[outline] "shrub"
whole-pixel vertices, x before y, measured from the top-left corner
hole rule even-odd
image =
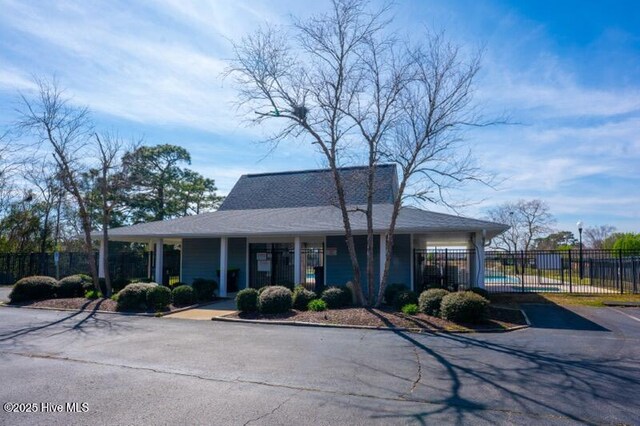
[[[193,304],[195,299],[195,294],[193,290],[190,286],[186,285],[181,285],[176,287],[172,290],[172,294],[173,302],[176,306],[188,306]]]
[[[449,292],[444,289],[430,289],[421,293],[419,297],[419,307],[420,311],[428,315],[435,316],[439,316],[440,308],[442,300]]]
[[[257,290],[252,288],[247,288],[238,292],[236,296],[236,303],[237,309],[241,312],[256,312],[258,309],[258,299],[259,295]]]
[[[218,287],[217,281],[213,280],[200,278],[196,278],[193,282],[192,286],[198,301],[208,301],[214,299],[214,292]]]
[[[170,288],[163,286],[159,285],[148,289],[146,294],[147,300],[147,306],[157,311],[162,311],[167,310],[171,302],[171,298],[172,294]]]
[[[178,281],[179,282],[176,282],[172,284],[170,284],[170,286],[173,290],[174,289],[180,286],[187,285],[186,283]]]
[[[64,298],[83,297],[87,291],[93,289],[91,278],[88,275],[78,274],[65,277],[58,282],[57,297]],[[85,288],[85,283],[89,284],[90,288]]]
[[[440,311],[441,317],[450,321],[468,323],[476,323],[484,321],[487,318],[489,302],[488,300],[472,292],[461,292],[451,293],[445,296],[442,300]]]
[[[147,292],[152,288],[158,285],[154,283],[134,283],[128,285],[118,293],[117,310],[121,311],[134,310],[146,310],[147,306]]]
[[[258,292],[259,296],[263,292],[268,288],[271,286],[263,286],[258,289]]]
[[[97,291],[94,289],[93,289],[85,292],[84,297],[88,299],[89,299],[93,300],[104,297],[102,293]]]
[[[293,308],[299,310],[303,311],[307,309],[308,304],[318,296],[314,292],[301,287],[297,287],[293,293]]]
[[[414,304],[406,304],[408,305],[404,305],[401,310],[402,310],[403,313],[409,315],[416,315],[419,311],[418,305]]]
[[[127,279],[121,278],[119,279],[112,279],[111,282],[112,289],[113,293],[118,292],[131,283],[131,281]]]
[[[397,293],[393,302],[394,306],[397,310],[401,310],[404,305],[411,304],[418,304],[418,297],[416,293],[408,290],[404,290]]]
[[[292,293],[288,288],[281,286],[271,286],[262,292],[259,297],[259,309],[261,313],[271,314],[278,313],[283,313],[289,311],[292,306]]]
[[[143,278],[135,278],[130,280],[130,283],[151,283],[153,282],[151,278],[145,277],[141,277]]]
[[[386,286],[384,292],[384,296],[385,302],[389,305],[393,304],[396,296],[399,292],[408,290],[408,287],[403,284],[394,283],[396,284],[391,284]]]
[[[9,296],[11,303],[18,303],[26,301],[46,299],[55,297],[55,294],[58,287],[58,283],[54,278],[45,276],[31,276],[20,279],[14,286]]]
[[[478,287],[473,287],[468,290],[470,291],[481,296],[482,297],[486,299],[489,299],[489,292],[485,289]]]
[[[314,299],[309,302],[307,308],[311,311],[324,311],[327,309],[327,305],[323,300],[319,299]]]
[[[335,309],[343,307],[349,303],[346,301],[351,299],[350,293],[347,293],[343,288],[339,287],[329,287],[322,292],[321,298],[326,304],[329,309]]]

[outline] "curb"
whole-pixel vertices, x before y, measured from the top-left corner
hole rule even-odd
[[[609,307],[640,307],[640,302],[621,302],[607,301],[603,301],[603,305]]]
[[[211,317],[212,321],[252,324],[264,324],[324,328],[357,329],[387,331],[401,331],[418,333],[423,334],[457,334],[480,333],[501,333],[514,331],[530,327],[527,325],[522,325],[505,329],[499,329],[495,328],[491,329],[450,331],[446,330],[433,330],[418,328],[392,327],[353,325],[317,323],[298,321],[266,320],[256,320],[222,317]]]
[[[75,312],[84,312],[106,314],[111,314],[127,316],[152,317],[161,317],[186,310],[196,308],[201,305],[194,305],[169,312],[157,313],[147,313],[125,312],[118,312],[101,310],[83,309],[60,308],[36,306],[23,306],[11,305],[0,302],[0,307],[20,309],[24,309],[47,310],[52,311]]]

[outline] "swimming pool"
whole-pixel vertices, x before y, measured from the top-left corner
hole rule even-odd
[[[490,275],[486,275],[485,278],[485,283],[493,284],[498,283],[498,284],[505,283],[519,283],[521,282],[519,278],[514,276],[505,275],[497,274],[494,274]]]

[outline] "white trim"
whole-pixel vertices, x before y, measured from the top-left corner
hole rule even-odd
[[[98,277],[101,278],[105,278],[105,251],[106,241],[101,239],[100,243],[99,252],[98,273]]]
[[[294,281],[295,285],[301,284],[301,241],[299,236],[294,237]]]
[[[413,234],[409,234],[410,238],[410,287],[412,291],[415,291],[414,274],[414,245]]]
[[[155,244],[155,259],[156,257],[154,276],[154,282],[159,283],[157,284],[162,284],[164,264],[163,266],[163,239],[159,238],[161,239],[156,239]]]
[[[387,247],[386,234],[380,234],[379,237],[379,286],[382,282],[387,252]]]
[[[183,241],[181,238],[180,247],[180,264],[179,281],[182,282],[183,278],[183,254],[184,246]]]
[[[324,238],[323,249],[323,287],[326,287],[327,283],[328,268],[327,263],[327,253],[326,255],[327,247],[327,237],[325,234]]]
[[[227,281],[228,259],[228,239],[225,237],[220,237],[220,272],[219,295],[221,297],[227,297]]]
[[[249,288],[249,283],[250,283],[249,279],[250,269],[250,255],[249,244],[249,240],[250,239],[246,238],[246,247],[245,256],[246,260],[245,265],[245,288]]]

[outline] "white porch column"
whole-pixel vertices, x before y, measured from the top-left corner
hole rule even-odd
[[[227,237],[221,237],[220,242],[220,272],[219,295],[221,297],[227,297],[227,270],[228,248],[228,241]]]
[[[152,240],[148,242],[148,250],[149,256],[148,254],[147,274],[147,278],[151,279],[152,277],[152,254],[154,250],[154,243]]]
[[[98,271],[98,277],[101,278],[105,278],[105,248],[106,242],[103,238],[100,242],[99,252]]]
[[[381,285],[384,272],[384,268],[386,259],[387,252],[386,241],[386,234],[380,234],[379,239],[380,237],[380,248],[379,271],[379,285],[380,283]]]
[[[474,267],[475,276],[472,280],[475,286],[481,288],[485,289],[485,253],[484,249],[485,243],[484,231],[480,232],[476,232],[474,235],[475,261],[475,269]]]
[[[301,275],[301,242],[300,237],[295,237],[294,240],[294,281],[295,285],[302,284]],[[306,273],[305,276],[306,279]]]
[[[163,239],[155,239],[155,266],[154,281],[157,283],[162,285],[163,275]]]

